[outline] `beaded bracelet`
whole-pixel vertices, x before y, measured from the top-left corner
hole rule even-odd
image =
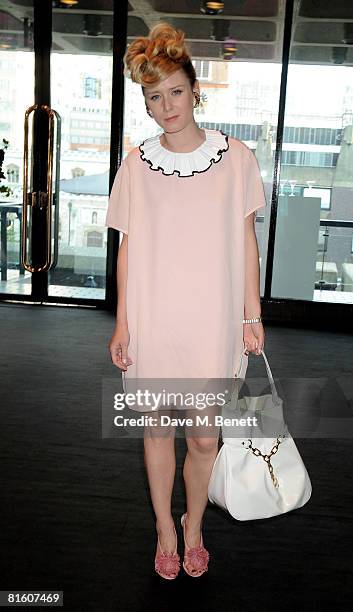
[[[243,319],[243,324],[246,323],[250,323],[261,322],[262,320],[261,316],[259,316],[259,317],[247,319]]]

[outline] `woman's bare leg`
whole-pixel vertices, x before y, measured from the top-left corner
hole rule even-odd
[[[187,520],[185,524],[185,533],[187,542],[190,547],[195,547],[200,545],[201,528],[203,515],[208,501],[208,486],[210,477],[214,462],[218,452],[218,443],[220,427],[213,425],[204,429],[200,426],[196,427],[194,437],[192,434],[193,429],[189,428],[185,431],[188,450],[186,456],[183,469],[183,475],[185,484],[187,504]],[[192,410],[188,416],[194,417],[198,410]],[[212,423],[212,410],[210,413],[210,423]],[[200,411],[200,415],[204,415],[205,411]]]
[[[163,425],[159,426],[145,426],[144,433],[144,458],[149,484],[152,503],[156,517],[156,529],[159,535],[161,547],[164,552],[174,552],[175,548],[175,543],[174,522],[171,511],[171,502],[176,468],[175,445],[175,427]],[[159,414],[155,413],[154,417],[158,418]],[[163,414],[171,414],[163,410]]]

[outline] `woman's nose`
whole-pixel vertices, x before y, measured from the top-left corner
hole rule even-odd
[[[169,98],[165,98],[167,99],[164,99],[164,108],[165,112],[168,112],[172,107],[172,102]]]

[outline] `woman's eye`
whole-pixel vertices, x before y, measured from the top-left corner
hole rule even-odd
[[[173,90],[173,94],[175,93],[179,94],[182,93],[182,90],[178,89],[177,90]],[[151,96],[151,100],[154,101],[155,99],[156,98],[160,96],[158,94],[154,94],[156,95]]]

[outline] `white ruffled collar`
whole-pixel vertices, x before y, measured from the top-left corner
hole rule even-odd
[[[162,146],[159,139],[161,134],[146,139],[139,147],[141,159],[149,164],[151,170],[160,171],[165,175],[171,175],[176,173],[181,177],[193,176],[196,173],[205,172],[212,164],[220,161],[223,153],[229,149],[228,135],[219,130],[203,128],[206,134],[206,139],[198,148],[191,152],[182,153],[172,152]]]

